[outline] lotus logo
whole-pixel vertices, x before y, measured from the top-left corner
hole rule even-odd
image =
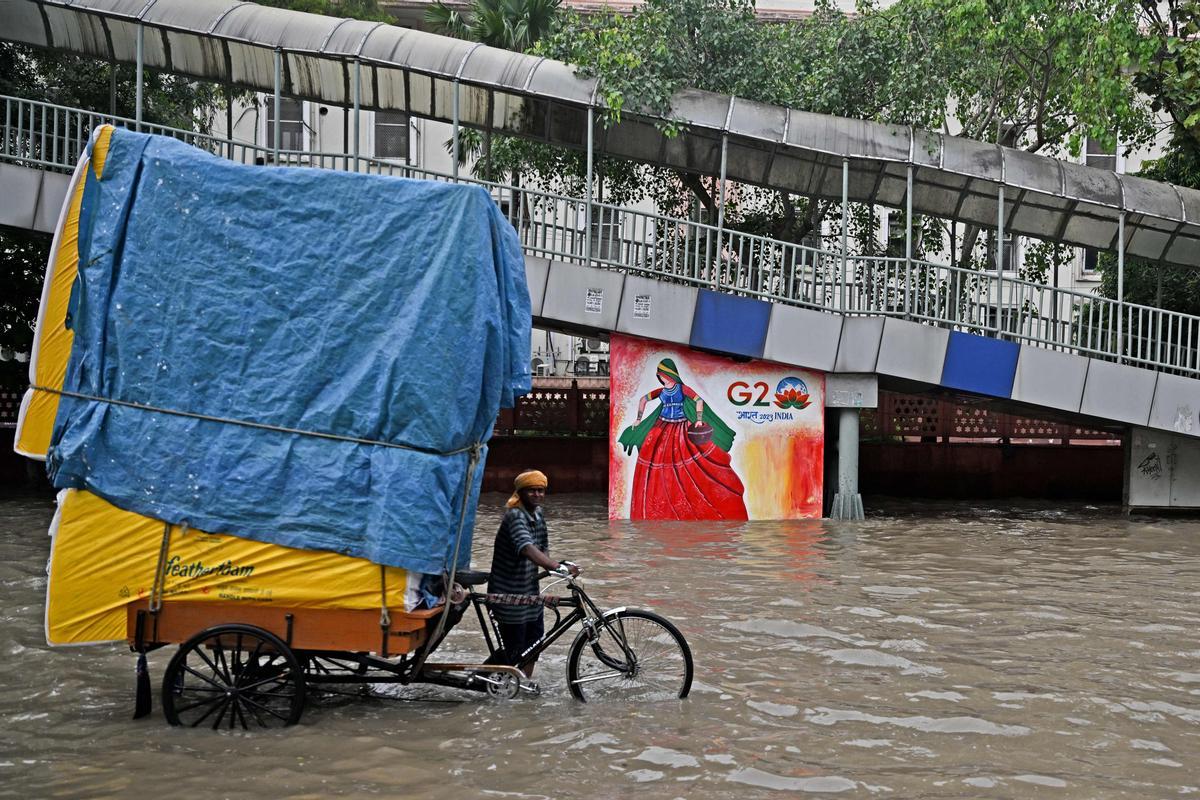
[[[778,384],[775,394],[775,405],[782,409],[802,409],[810,405],[809,393],[806,384],[797,377],[786,377]]]

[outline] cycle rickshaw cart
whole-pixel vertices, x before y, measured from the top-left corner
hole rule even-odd
[[[55,234],[17,433],[16,451],[45,461],[59,497],[48,572],[46,632],[54,646],[126,640],[139,655],[139,706],[148,706],[146,653],[168,644],[181,646],[165,670],[162,699],[168,721],[198,726],[255,728],[297,722],[310,689],[381,682],[438,684],[511,696],[528,687],[519,669],[431,659],[469,608],[478,616],[489,651],[494,651],[481,574],[467,570],[485,447],[498,411],[529,389],[530,304],[519,241],[484,189],[464,185],[231,164],[170,139],[101,126],[76,170]],[[516,599],[554,608],[558,622],[527,659],[580,623],[568,660],[568,687],[583,700],[610,686],[683,698],[690,689],[692,666],[686,643],[674,626],[650,612],[598,609],[577,581],[567,578],[565,596]]]
[[[129,606],[130,647],[141,652],[176,641],[181,645],[164,672],[161,697],[165,715],[170,724],[200,727],[249,729],[294,724],[300,719],[309,691],[337,691],[336,686],[380,684],[429,684],[481,692],[508,700],[533,687],[517,667],[429,660],[452,628],[473,608],[489,650],[495,652],[494,628],[485,610],[488,601],[504,600],[543,604],[555,612],[555,624],[524,656],[531,660],[578,624],[579,629],[567,652],[566,685],[576,700],[617,699],[657,700],[687,697],[694,669],[689,647],[676,626],[654,612],[625,608],[602,611],[570,574],[541,575],[558,578],[570,590],[566,596],[502,597],[472,590],[487,580],[486,572],[466,571],[456,574],[454,597],[442,607],[417,612],[331,611],[238,606],[233,608],[193,603],[165,603],[155,608],[150,600]],[[240,621],[211,623],[224,614]]]

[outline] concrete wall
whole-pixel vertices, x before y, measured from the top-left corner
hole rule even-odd
[[[1128,476],[1128,493],[1127,504],[1132,508],[1163,509],[1200,509],[1200,443],[1197,439],[1144,428],[1135,428],[1132,433],[1126,467]]]

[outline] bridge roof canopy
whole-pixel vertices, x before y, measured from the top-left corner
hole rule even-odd
[[[997,224],[999,189],[1004,187],[1004,226],[1017,234],[1110,251],[1118,246],[1118,217],[1125,212],[1127,254],[1200,267],[1200,192],[976,141],[911,128],[823,115],[685,88],[674,96],[670,116],[684,125],[678,137],[663,136],[656,116],[629,111],[611,128],[597,127],[596,149],[612,155],[708,175],[720,174],[721,140],[728,136],[727,176],[732,180],[829,200],[842,198],[842,162],[848,164],[850,201],[903,207],[908,166],[914,169],[913,212],[991,228]],[[461,124],[574,148],[586,147],[587,107],[598,107],[596,80],[578,76],[571,65],[387,24],[320,16],[232,0],[0,0],[1,39],[123,63],[136,62],[138,27],[143,26],[143,62],[149,68],[266,92],[274,91],[275,50],[282,56],[282,92],[288,96],[347,107],[354,104],[356,76],[362,108],[402,110],[421,118],[451,121],[457,82]]]

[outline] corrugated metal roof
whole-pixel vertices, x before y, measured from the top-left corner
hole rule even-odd
[[[683,90],[674,97],[672,115],[686,122],[686,132],[669,140],[657,130],[653,116],[626,113],[618,126],[597,132],[597,149],[615,155],[711,175],[719,173],[721,136],[729,135],[727,175],[730,179],[827,199],[841,198],[841,160],[849,160],[851,201],[900,207],[904,201],[906,166],[914,165],[914,212],[993,228],[999,187],[1004,185],[1007,227],[1018,234],[1096,248],[1115,249],[1118,213],[1126,211],[1127,253],[1179,264],[1200,265],[1200,192],[942,134],[805,112],[696,90]],[[283,90],[287,95],[343,106],[353,105],[354,59],[362,64],[362,104],[367,108],[404,110],[418,117],[450,121],[454,80],[460,81],[460,122],[570,147],[582,147],[586,140],[586,107],[595,104],[596,81],[577,77],[570,65],[396,26],[307,14],[231,0],[0,0],[0,38],[127,63],[136,61],[137,24],[145,26],[145,64],[151,68],[268,92],[274,89],[274,50],[283,51]]]

